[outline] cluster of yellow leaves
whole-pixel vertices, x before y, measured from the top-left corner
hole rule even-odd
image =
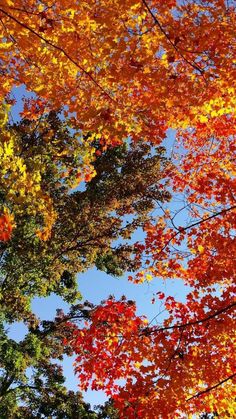
[[[1,192],[4,196],[4,200],[9,206],[15,214],[26,214],[33,215],[42,214],[44,221],[43,234],[37,233],[43,240],[49,237],[51,229],[56,217],[55,211],[53,209],[51,199],[41,190],[41,175],[43,171],[39,161],[35,161],[29,166],[29,162],[24,160],[21,156],[21,152],[17,136],[6,128],[9,106],[2,106],[0,114],[0,125],[1,129],[0,148],[0,184]]]

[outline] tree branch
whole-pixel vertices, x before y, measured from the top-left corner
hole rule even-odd
[[[190,229],[205,222],[218,216],[226,213],[234,209],[236,209],[236,205],[233,206],[222,210],[211,215],[196,222],[190,225],[185,227],[179,228],[177,232],[171,236],[171,238],[165,244],[158,253],[160,254],[168,245],[173,239],[181,233]]]
[[[236,307],[236,302],[233,303],[209,315],[204,318],[192,321],[182,324],[158,328],[153,329],[149,331],[148,328],[143,329],[143,331],[139,334],[142,335],[146,335],[160,332],[168,330],[181,329],[183,329],[190,326],[194,326],[208,321],[222,314],[227,311]]]
[[[186,63],[199,72],[200,72],[201,76],[204,72],[204,70],[200,68],[197,64],[193,63],[186,58],[180,51],[179,49],[171,39],[169,35],[168,35],[151,9],[148,4],[146,0],[142,0],[142,2],[149,13],[152,17],[155,23],[168,41],[175,50],[183,59]]]
[[[200,396],[209,392],[214,389],[215,389],[223,384],[228,381],[233,379],[236,375],[236,373],[233,374],[223,380],[212,386],[204,390],[199,392],[185,400],[188,401],[189,401]]]

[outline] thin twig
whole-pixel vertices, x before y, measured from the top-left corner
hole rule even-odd
[[[215,389],[223,384],[228,381],[233,379],[236,375],[236,373],[233,374],[226,378],[214,385],[204,390],[199,392],[185,400],[188,401],[192,400],[192,399],[200,396],[211,391],[211,390]]]
[[[148,4],[146,0],[142,0],[143,3],[145,7],[148,11],[152,17],[155,23],[168,41],[175,50],[183,59],[186,63],[199,72],[202,76],[204,72],[204,70],[199,67],[196,63],[193,63],[186,58],[181,52],[179,49],[171,39],[169,35],[168,35],[151,9]]]
[[[160,254],[170,243],[173,239],[181,233],[190,229],[207,221],[216,217],[220,215],[222,215],[234,209],[236,209],[236,205],[232,206],[232,207],[224,209],[198,221],[188,226],[179,228],[177,232],[175,232],[160,250],[158,253]]]
[[[161,332],[168,330],[180,329],[184,329],[184,328],[197,325],[208,321],[218,316],[219,316],[227,311],[235,308],[236,306],[236,302],[233,303],[205,317],[200,319],[191,321],[187,323],[178,324],[171,326],[164,327],[158,328],[153,328],[152,330],[148,330],[148,328],[143,329],[140,333],[140,337],[142,335],[148,335]]]

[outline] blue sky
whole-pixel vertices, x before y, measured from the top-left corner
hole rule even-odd
[[[185,296],[189,292],[189,288],[186,288],[181,281],[177,281],[169,280],[163,281],[157,278],[150,282],[137,285],[129,282],[126,275],[120,278],[115,278],[94,268],[89,270],[84,274],[78,275],[78,283],[79,289],[85,299],[90,301],[95,304],[105,299],[110,295],[114,295],[118,299],[124,294],[128,299],[135,300],[137,305],[137,311],[139,315],[146,315],[151,322],[152,318],[154,323],[161,322],[165,316],[165,312],[161,301],[157,299],[156,304],[151,304],[151,300],[156,292],[161,291],[168,295],[174,296],[177,299],[183,301]],[[42,319],[53,319],[57,308],[61,308],[66,312],[69,306],[63,302],[61,298],[52,295],[47,298],[35,298],[32,302],[32,310]],[[78,382],[73,372],[73,358],[66,357],[63,363],[64,371],[66,378],[66,385],[71,389],[76,390]],[[23,86],[13,89],[13,96],[18,100],[11,111],[11,116],[15,122],[19,117],[19,113],[22,109],[22,97],[29,95]],[[21,323],[15,323],[9,327],[9,335],[18,341],[22,339],[26,331],[26,327]],[[92,405],[102,403],[105,399],[103,392],[89,391],[84,396],[85,400]],[[168,158],[171,154],[175,138],[174,132],[169,129],[165,144],[167,151]],[[143,236],[140,232],[135,234],[135,240],[142,240]],[[183,215],[178,219],[179,224],[184,224]],[[172,210],[175,210],[177,204],[173,202]]]

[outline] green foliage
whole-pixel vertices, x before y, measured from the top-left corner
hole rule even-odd
[[[63,330],[59,331],[60,319],[59,317],[56,322],[51,322],[50,327],[46,321],[46,328],[42,324],[31,324],[30,330],[23,340],[18,343],[8,337],[3,325],[3,316],[0,325],[0,413],[1,419],[29,418],[46,418],[71,419],[76,418],[93,419],[97,419],[97,414],[91,410],[89,405],[83,402],[81,393],[67,390],[64,384],[65,380],[62,371],[62,367],[55,363],[56,359],[63,359],[63,349],[61,343],[60,336]]]
[[[99,419],[119,419],[118,413],[116,409],[115,409],[113,405],[112,400],[108,400],[104,405],[97,406],[98,418]]]

